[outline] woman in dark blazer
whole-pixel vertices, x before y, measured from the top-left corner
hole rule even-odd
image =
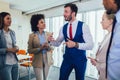
[[[0,15],[0,80],[18,80],[18,60],[16,54],[17,50],[18,52],[18,47],[16,45],[16,41],[15,32],[9,28],[11,24],[11,15],[9,13],[5,12],[1,12]]]

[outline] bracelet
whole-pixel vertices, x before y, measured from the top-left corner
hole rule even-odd
[[[50,41],[47,42],[50,43]]]

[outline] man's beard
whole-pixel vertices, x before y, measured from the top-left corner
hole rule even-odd
[[[110,14],[115,14],[119,9],[114,10],[110,9],[105,12],[109,15]]]
[[[69,17],[65,18],[65,21],[71,21],[72,20],[72,16],[70,15]]]
[[[106,12],[108,15],[112,13],[112,10],[107,10]]]
[[[107,10],[106,12],[108,15],[111,14],[116,13],[112,10]]]

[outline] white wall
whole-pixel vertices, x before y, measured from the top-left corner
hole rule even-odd
[[[0,1],[0,12],[7,11],[8,13],[10,9],[9,8],[9,4],[4,2]]]
[[[20,49],[27,49],[27,44],[29,35],[31,31],[30,24],[30,17],[25,15],[22,15],[22,12],[17,10],[10,9],[10,11],[12,19],[12,23],[11,28],[15,31],[17,40],[17,45],[18,45]]]
[[[30,24],[30,16],[24,15],[22,15],[22,11],[10,9],[10,7],[9,3],[4,2],[0,1],[0,12],[4,12],[2,11],[9,12],[11,14],[12,22],[11,26],[10,27],[11,29],[15,31],[17,40],[17,45],[18,45],[20,49],[27,49],[27,47],[28,37],[31,31]]]

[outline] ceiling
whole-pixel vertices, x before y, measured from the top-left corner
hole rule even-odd
[[[39,11],[52,8],[63,5],[67,3],[79,1],[81,0],[0,0],[1,1],[2,1],[6,2],[10,4],[10,8],[20,10],[25,13],[31,13],[37,11]],[[88,0],[83,0],[86,1]]]

